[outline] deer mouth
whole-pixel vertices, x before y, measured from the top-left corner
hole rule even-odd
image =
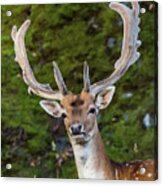
[[[71,135],[71,137],[76,143],[81,144],[86,143],[92,138],[84,132],[81,134],[75,135]]]
[[[82,134],[71,135],[72,138],[75,139],[81,139],[85,137],[85,133],[80,133]]]
[[[79,132],[81,133],[71,133],[71,137],[74,139],[80,138],[84,138],[86,136],[86,132],[84,131]]]

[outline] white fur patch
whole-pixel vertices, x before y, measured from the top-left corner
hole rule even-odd
[[[82,146],[82,145],[75,144],[73,145],[73,149],[75,157],[76,164],[77,166],[78,174],[79,178],[85,178],[104,179],[104,175],[102,171],[97,171],[97,169],[94,161],[94,156],[96,156],[96,152],[95,152],[93,147],[92,140],[90,140],[87,144]]]

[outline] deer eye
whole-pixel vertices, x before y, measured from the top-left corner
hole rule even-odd
[[[62,113],[61,117],[64,119],[67,117],[66,113]]]
[[[90,108],[89,112],[87,113],[94,114],[96,113],[96,109],[94,108]]]

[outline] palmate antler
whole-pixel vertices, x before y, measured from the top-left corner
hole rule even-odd
[[[138,2],[132,2],[132,9],[129,8],[123,4],[114,2],[112,2],[109,7],[119,13],[122,18],[124,27],[123,32],[123,36],[122,49],[120,58],[116,61],[115,65],[115,69],[113,72],[109,77],[105,79],[95,83],[89,87],[89,88],[91,92],[94,96],[111,85],[115,84],[125,73],[132,64],[136,62],[137,58],[138,59],[140,55],[140,53],[136,51],[141,44],[141,41],[138,40],[138,34],[140,29],[139,26],[140,21],[139,14],[139,6]]]
[[[115,65],[115,69],[111,75],[107,78],[91,85],[89,75],[89,68],[87,62],[84,63],[83,78],[84,82],[84,86],[83,90],[89,92],[94,96],[95,96],[100,92],[104,90],[109,86],[115,84],[125,73],[132,64],[139,58],[140,54],[136,51],[141,44],[141,42],[137,39],[140,28],[139,27],[140,18],[139,20],[139,6],[138,2],[132,2],[132,9],[129,8],[121,3],[117,3],[113,2],[114,3],[110,3],[110,8],[114,10],[119,13],[122,18],[124,27],[123,32],[123,36],[122,49],[120,58],[116,61]],[[26,52],[25,44],[24,40],[25,34],[30,24],[30,20],[26,20],[19,29],[18,32],[16,26],[13,27],[12,32],[12,38],[14,42],[15,48],[16,57],[15,59],[19,64],[23,72],[23,78],[28,87],[29,92],[32,92],[37,95],[44,98],[49,99],[56,100],[54,99],[60,100],[69,93],[63,79],[60,71],[56,63],[53,61],[54,72],[54,76],[59,89],[59,91],[53,91],[49,84],[42,84],[37,81],[33,73],[28,60]]]
[[[56,63],[54,62],[53,61],[54,73],[57,84],[59,88],[59,91],[53,91],[49,84],[42,84],[38,82],[37,81],[30,66],[26,52],[25,44],[24,40],[25,34],[30,24],[30,20],[26,20],[19,29],[17,32],[17,26],[13,26],[12,32],[11,35],[14,42],[15,53],[16,55],[15,59],[19,64],[19,65],[21,68],[22,69],[24,82],[28,85],[28,92],[32,92],[37,95],[41,97],[54,100],[54,99],[61,100],[65,94],[66,95],[68,92],[68,91],[64,82],[60,71]]]

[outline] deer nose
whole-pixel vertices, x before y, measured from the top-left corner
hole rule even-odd
[[[82,134],[82,125],[79,123],[78,123],[71,125],[70,130],[70,131],[72,135],[78,135]]]

